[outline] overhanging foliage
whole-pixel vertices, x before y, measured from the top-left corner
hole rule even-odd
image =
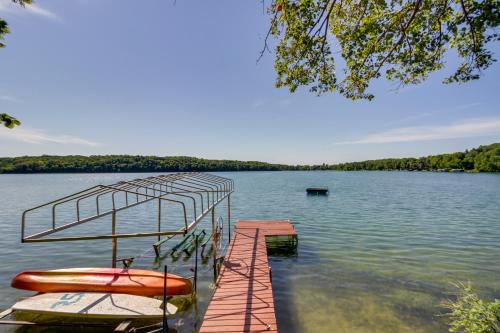
[[[262,54],[269,49],[267,42],[270,35],[277,38],[275,69],[277,74],[276,87],[289,87],[292,92],[301,86],[308,86],[312,92],[319,94],[326,92],[337,92],[351,99],[373,99],[373,94],[367,91],[371,81],[383,75],[390,81],[395,81],[402,85],[421,83],[432,73],[444,67],[446,50],[454,49],[462,61],[453,74],[444,80],[445,83],[457,82],[461,83],[480,78],[482,72],[495,61],[492,52],[487,48],[488,44],[500,40],[496,30],[500,22],[499,0],[335,0],[274,0],[270,7],[271,24]],[[336,65],[342,59],[345,64],[343,73],[339,74]]]

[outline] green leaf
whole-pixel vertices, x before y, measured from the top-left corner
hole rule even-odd
[[[13,127],[18,126],[22,123],[20,121],[13,117],[5,113],[1,113],[3,114],[0,114],[0,123],[3,123],[4,126],[8,128],[15,128]]]

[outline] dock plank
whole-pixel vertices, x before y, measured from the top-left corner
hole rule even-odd
[[[295,229],[289,221],[281,220],[266,221],[256,220],[237,221],[231,244],[216,284],[216,290],[206,312],[199,333],[223,332],[227,333],[278,332],[267,251],[265,236],[288,236],[297,237]]]

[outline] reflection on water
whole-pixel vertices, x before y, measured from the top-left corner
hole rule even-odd
[[[233,217],[243,219],[290,219],[295,222],[299,238],[298,253],[271,255],[270,262],[273,272],[273,288],[279,326],[282,332],[385,332],[447,332],[446,319],[438,315],[444,310],[438,305],[454,291],[451,282],[471,280],[482,296],[489,299],[500,298],[500,219],[500,175],[391,172],[244,172],[220,174],[234,179],[236,191],[232,198]],[[19,244],[19,223],[22,210],[53,198],[99,183],[112,183],[121,179],[142,177],[138,174],[103,174],[99,175],[0,175],[0,199],[3,204],[0,210],[0,248],[3,254],[0,270],[0,308],[4,309],[21,297],[29,294],[9,287],[10,279],[20,270],[66,267],[109,266],[110,244],[106,242],[77,242],[70,244]],[[212,292],[210,264],[206,263],[200,271],[197,301],[168,322],[179,332],[193,332],[198,328]],[[136,239],[119,241],[119,257],[131,257],[150,247],[154,240]],[[124,219],[124,232],[147,220],[147,212],[137,211]],[[160,264],[151,256],[145,256],[137,263],[140,267],[151,268],[173,263],[168,255]],[[330,196],[307,196],[304,189],[313,185],[329,186]],[[180,258],[175,264],[185,265],[176,273],[192,275],[189,269],[190,262]],[[225,206],[216,213],[225,216]],[[24,328],[21,332],[33,332]]]

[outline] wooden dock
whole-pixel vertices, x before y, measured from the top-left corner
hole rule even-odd
[[[265,236],[285,236],[297,239],[297,234],[292,224],[286,220],[263,221],[259,220],[246,220],[237,222],[232,240],[219,276],[217,281],[216,290],[205,314],[199,333],[222,332],[226,333],[247,332],[278,332],[271,281],[270,270],[268,262]]]

